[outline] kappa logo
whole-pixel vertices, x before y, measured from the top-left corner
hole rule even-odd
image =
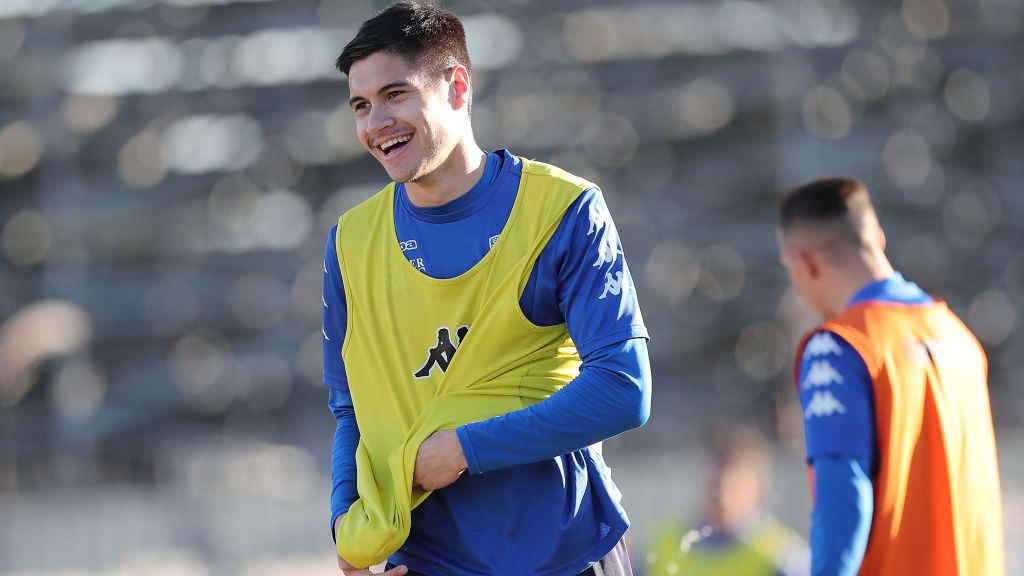
[[[494,246],[500,238],[500,233],[499,235],[495,235],[489,238],[489,248]]]
[[[830,354],[841,355],[842,353],[841,349],[830,332],[820,332],[811,337],[806,346],[803,355],[805,359],[809,357],[822,356]]]
[[[588,211],[589,225],[587,236],[593,235],[598,243],[597,250],[597,257],[593,264],[594,268],[609,264],[614,264],[621,251],[618,246],[618,235],[608,210],[605,204],[596,200],[590,202]]]
[[[802,384],[803,389],[808,389],[816,387],[825,387],[835,383],[840,384],[844,381],[841,375],[832,365],[829,361],[825,360],[814,361],[811,365]]]
[[[816,391],[811,400],[807,405],[804,411],[804,415],[805,419],[810,419],[816,417],[827,417],[838,413],[842,414],[846,412],[845,406],[833,395],[831,391]]]
[[[400,248],[402,252],[418,249],[418,243],[416,239],[412,239],[405,241],[399,241]]]
[[[469,327],[464,325],[456,330],[457,344],[452,341],[450,329],[444,326],[438,328],[436,344],[427,350],[427,358],[422,367],[412,375],[417,379],[429,378],[435,366],[439,368],[442,372],[446,371],[453,359],[458,347],[462,345],[468,333]]]
[[[622,293],[628,291],[630,287],[628,278],[625,278],[622,271],[617,271],[614,276],[610,273],[605,273],[605,282],[602,293],[598,299],[604,299],[610,294],[613,296],[618,296]]]

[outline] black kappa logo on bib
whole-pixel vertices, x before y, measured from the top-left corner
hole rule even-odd
[[[413,374],[416,379],[429,378],[434,367],[439,367],[442,372],[446,372],[458,348],[464,341],[468,333],[469,327],[464,325],[458,328],[456,332],[457,344],[452,341],[449,327],[438,327],[436,345],[428,349],[427,358],[422,367]]]

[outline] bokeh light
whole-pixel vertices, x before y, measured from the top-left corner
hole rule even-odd
[[[852,124],[852,113],[848,103],[839,90],[825,85],[816,87],[809,92],[803,101],[802,114],[805,125],[812,134],[825,139],[839,139],[847,134]]]
[[[784,332],[777,325],[770,323],[755,323],[743,329],[737,340],[735,348],[735,355],[737,363],[747,375],[757,380],[766,381],[778,375],[787,362],[789,350]]]
[[[958,68],[951,73],[946,81],[943,94],[946,104],[954,115],[963,121],[974,122],[982,120],[988,115],[991,104],[991,94],[987,81],[977,73],[967,68]]]
[[[1003,343],[1013,332],[1017,325],[1017,308],[1001,290],[988,290],[978,295],[970,304],[967,310],[967,316],[966,320],[981,342],[988,345],[997,345]]]
[[[34,169],[41,158],[43,150],[43,138],[37,129],[31,124],[25,121],[16,121],[0,128],[0,179],[7,178],[16,178],[25,174]]]
[[[4,225],[0,237],[0,245],[7,260],[18,266],[27,266],[41,263],[49,254],[52,242],[52,235],[51,224],[45,215],[37,210],[29,209],[23,209],[13,214]]]
[[[213,330],[204,329],[187,334],[179,339],[170,350],[168,360],[168,368],[171,376],[192,409],[202,413],[212,413],[226,410],[232,401],[233,393],[231,387],[220,385],[232,362],[232,350],[229,342],[223,335]]]

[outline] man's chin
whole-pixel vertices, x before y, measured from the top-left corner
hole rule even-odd
[[[412,180],[410,172],[405,171],[401,172],[385,169],[389,177],[393,182],[405,184]]]

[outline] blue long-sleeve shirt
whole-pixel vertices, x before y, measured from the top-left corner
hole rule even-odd
[[[867,544],[873,512],[873,479],[877,471],[879,455],[875,429],[873,384],[864,361],[852,346],[836,334],[828,331],[819,331],[810,338],[803,354],[799,379],[799,395],[803,408],[808,462],[813,466],[815,491],[811,528],[812,575],[854,576],[859,570]],[[930,304],[934,300],[914,284],[896,273],[886,279],[868,284],[855,294],[849,305],[869,301],[894,302],[905,304]]]
[[[436,493],[414,511],[412,535],[391,561],[426,573],[578,573],[610,551],[629,525],[601,456],[587,446],[645,422],[650,408],[650,376],[643,323],[617,233],[599,190],[590,188],[572,205],[537,260],[519,303],[525,316],[538,326],[565,323],[583,359],[580,375],[548,400],[519,411],[456,429],[471,469],[454,484]],[[401,184],[396,189],[395,218],[397,239],[410,264],[432,277],[449,278],[465,272],[484,256],[502,231],[517,195],[522,163],[506,151],[489,154],[484,175],[474,188],[449,204],[433,208],[418,207],[409,202]],[[347,318],[332,229],[327,242],[324,273],[324,380],[330,389],[329,404],[338,420],[333,451],[332,522],[357,499],[354,456],[359,437],[340,352]]]

